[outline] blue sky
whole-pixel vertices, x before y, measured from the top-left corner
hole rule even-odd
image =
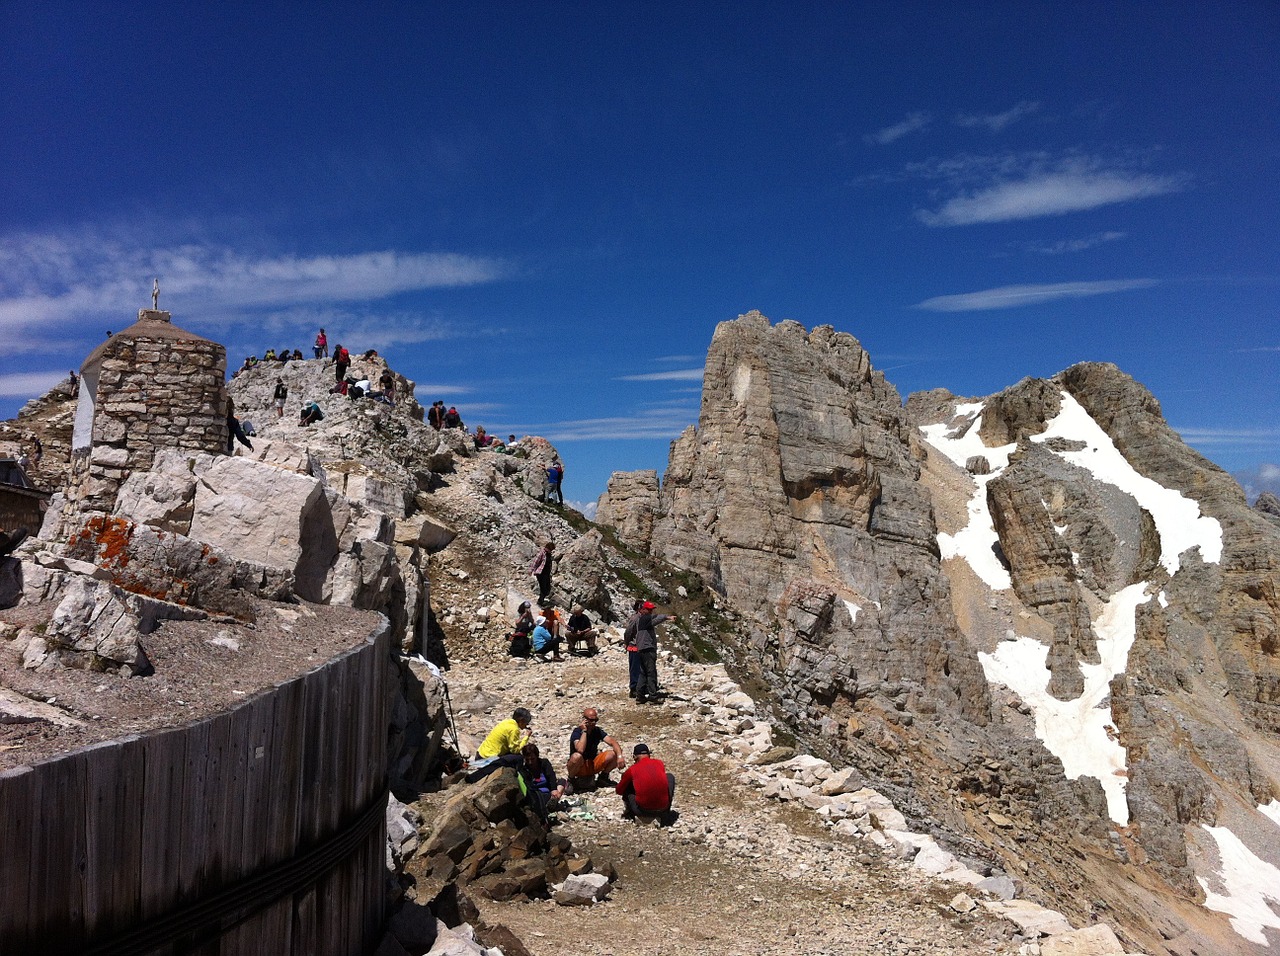
[[[226,344],[232,365],[269,347],[307,347],[319,325],[354,351],[376,347],[417,384],[419,400],[457,403],[469,425],[548,436],[566,456],[566,496],[593,500],[613,469],[664,468],[669,441],[697,418],[701,367],[715,323],[749,310],[852,332],[903,394],[937,386],[976,396],[1086,360],[1113,361],[1155,392],[1171,425],[1222,467],[1280,483],[1280,241],[1280,7],[1272,1],[1199,3],[363,3],[0,3],[0,333],[0,417],[9,417],[149,303],[153,276],[176,323]]]

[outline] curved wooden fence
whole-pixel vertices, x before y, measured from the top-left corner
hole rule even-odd
[[[385,624],[363,644],[211,718],[185,726],[107,742],[0,774],[0,954],[250,954],[344,956],[372,951],[382,931],[385,895],[385,829],[389,630]]]

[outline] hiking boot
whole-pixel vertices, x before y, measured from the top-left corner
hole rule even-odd
[[[615,786],[615,783],[608,772],[604,772],[597,775],[595,779],[595,784],[597,788],[602,787],[611,787]]]

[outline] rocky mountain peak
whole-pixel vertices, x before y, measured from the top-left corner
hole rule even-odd
[[[1155,396],[1111,363],[1081,363],[1047,379],[1029,378],[989,397],[961,399],[942,389],[912,395],[905,405],[852,335],[749,315],[718,326],[709,351],[699,423],[675,441],[653,515],[652,553],[703,575],[722,594],[751,613],[756,626],[737,640],[736,660],[774,690],[778,709],[810,747],[852,763],[958,839],[974,841],[1012,866],[1035,867],[1047,892],[1106,900],[1154,952],[1244,952],[1264,930],[1205,931],[1206,914],[1248,912],[1253,881],[1223,861],[1240,851],[1255,874],[1280,874],[1274,807],[1279,805],[1280,537],[1263,509],[1251,510],[1232,478],[1190,449],[1164,421]],[[632,512],[619,529],[644,525]],[[1021,845],[1012,851],[1004,821]],[[653,499],[632,496],[638,510]]]

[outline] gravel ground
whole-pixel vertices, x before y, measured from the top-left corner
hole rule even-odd
[[[946,905],[963,887],[935,882],[900,862],[886,860],[875,846],[832,833],[805,807],[768,800],[741,777],[736,760],[721,753],[724,739],[687,701],[708,684],[705,667],[668,658],[659,670],[670,697],[660,706],[640,706],[627,698],[625,651],[613,644],[596,657],[544,664],[514,661],[493,653],[455,661],[448,675],[458,729],[473,744],[517,705],[534,711],[534,739],[562,772],[569,735],[587,705],[600,709],[601,725],[621,742],[629,759],[633,745],[643,740],[677,777],[677,823],[667,828],[622,820],[620,799],[609,789],[581,795],[594,819],[563,819],[559,830],[594,860],[614,862],[620,875],[610,900],[593,907],[565,908],[551,902],[505,903],[477,900],[486,920],[509,926],[537,956],[553,954],[798,954],[1017,953],[1010,925],[984,915],[960,916]],[[448,796],[447,792],[426,797],[423,808],[429,819],[432,805]]]

